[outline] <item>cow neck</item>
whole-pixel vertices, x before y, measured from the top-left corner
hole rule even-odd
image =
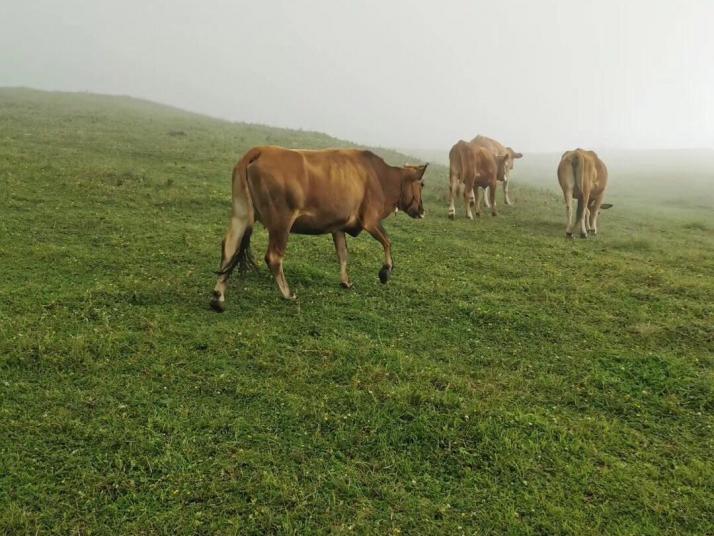
[[[395,209],[401,209],[400,204],[403,185],[402,174],[401,169],[389,166],[385,166],[384,173],[380,175],[380,179],[385,199],[385,206],[383,212],[385,217],[395,211]]]

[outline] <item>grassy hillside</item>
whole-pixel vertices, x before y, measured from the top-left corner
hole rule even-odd
[[[291,237],[285,269],[298,301],[284,302],[265,268],[232,280],[223,316],[209,311],[208,304],[229,209],[229,170],[245,149],[261,143],[318,148],[345,144],[324,135],[223,122],[132,99],[0,89],[0,533],[117,534],[293,533],[704,534],[714,532],[714,330],[714,214],[703,209],[672,213],[649,207],[631,207],[613,190],[614,208],[603,215],[599,239],[565,241],[561,198],[550,190],[525,187],[526,174],[513,182],[515,205],[475,222],[446,219],[446,168],[433,167],[428,178],[428,218],[416,222],[401,214],[384,222],[394,242],[395,271],[388,286],[378,282],[382,248],[367,235],[349,241],[353,290],[340,289],[337,263],[330,237]],[[253,241],[261,259],[267,236],[260,230]]]

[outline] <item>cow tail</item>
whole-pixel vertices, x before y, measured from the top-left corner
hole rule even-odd
[[[572,163],[575,191],[578,197],[578,203],[576,215],[577,220],[579,222],[585,208],[582,198],[583,192],[583,176],[585,163],[582,154],[578,151],[576,151],[572,159]]]
[[[255,221],[255,212],[247,178],[248,166],[257,160],[261,154],[259,149],[254,148],[244,155],[233,170],[232,183],[232,219],[237,222],[240,227],[244,229],[239,246],[228,265],[222,270],[217,275],[230,274],[238,265],[241,272],[257,268],[250,246],[252,232]]]

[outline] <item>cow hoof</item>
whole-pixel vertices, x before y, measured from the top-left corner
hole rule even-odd
[[[451,213],[450,214],[449,212],[448,217],[450,220],[454,220],[455,218],[455,214]]]
[[[582,239],[586,239],[588,238],[588,234],[586,233],[581,233],[580,236]]]
[[[285,299],[289,301],[294,301],[298,298],[297,297],[295,293],[292,293],[288,296],[283,296],[284,298]]]
[[[573,239],[574,237],[573,238],[573,233],[571,232],[566,232],[566,239]]]
[[[345,289],[351,289],[353,286],[352,282],[344,282],[344,281],[340,283],[341,287]]]
[[[224,313],[225,309],[224,301],[220,300],[218,297],[214,296],[211,301],[210,305],[213,311],[220,313]]]
[[[492,212],[492,217],[494,217],[498,216],[498,213],[494,212]]]
[[[597,235],[597,231],[593,229],[589,229],[591,230],[588,230],[589,234],[590,234],[594,236],[595,236]]]
[[[391,273],[391,270],[386,266],[384,266],[379,272],[379,276],[380,282],[385,285],[388,281]]]

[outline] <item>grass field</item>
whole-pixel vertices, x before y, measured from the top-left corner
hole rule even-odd
[[[331,237],[291,237],[285,270],[298,301],[285,302],[265,268],[231,280],[224,315],[207,308],[228,216],[231,167],[249,146],[268,143],[305,147],[345,145],[325,135],[223,122],[128,98],[1,89],[0,94],[0,534],[264,534],[268,533],[449,534],[714,534],[714,213],[705,194],[677,197],[679,211],[668,211],[668,195],[648,206],[640,196],[631,207],[615,173],[598,239],[565,241],[562,201],[553,190],[523,184],[546,178],[517,171],[512,188],[515,205],[475,222],[446,219],[446,167],[432,166],[427,177],[427,219],[417,222],[401,214],[384,222],[394,242],[395,271],[388,285],[378,283],[382,247],[367,235],[349,241],[353,290],[341,290]],[[262,259],[267,237],[261,228],[253,237],[257,258]],[[647,200],[646,177],[633,174]],[[400,164],[403,156],[386,150],[387,159]]]

